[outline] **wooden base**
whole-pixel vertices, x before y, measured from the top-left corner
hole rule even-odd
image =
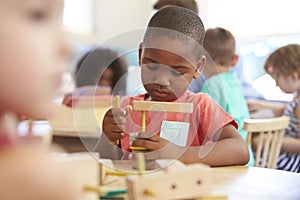
[[[173,169],[164,170],[158,171],[154,173],[149,173],[139,176],[128,176],[126,180],[127,180],[127,190],[129,199],[134,200],[138,200],[143,199],[143,200],[166,199],[182,199],[197,198],[203,195],[209,194],[211,189],[211,185],[210,168],[197,164],[184,167],[177,167]]]

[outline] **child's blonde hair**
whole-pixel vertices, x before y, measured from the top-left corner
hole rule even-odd
[[[264,68],[267,73],[272,73],[276,72],[276,74],[288,75],[292,75],[296,72],[300,77],[300,45],[298,44],[290,44],[279,48],[270,54],[265,63]]]

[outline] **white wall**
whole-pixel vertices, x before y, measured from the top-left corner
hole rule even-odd
[[[96,0],[96,30],[101,38],[101,40],[105,40],[115,36],[124,32],[131,31],[135,29],[144,28],[148,21],[151,14],[151,10],[150,6],[151,0]]]
[[[297,24],[300,17],[299,7],[300,9],[300,1],[298,0],[217,0],[197,0],[201,17],[206,28],[210,28],[220,26],[231,30],[236,37],[249,36],[300,33],[300,26]],[[64,20],[67,29],[72,32],[81,32],[79,33],[94,35],[94,39],[91,39],[92,42],[103,42],[119,34],[136,29],[145,27],[149,19],[154,12],[151,5],[157,0],[65,0],[68,14]]]
[[[200,15],[203,19],[206,28],[221,26],[232,31],[235,36],[247,36],[268,35],[300,33],[300,28],[299,24],[300,14],[299,10],[300,6],[300,0],[224,0],[197,0],[200,10]]]

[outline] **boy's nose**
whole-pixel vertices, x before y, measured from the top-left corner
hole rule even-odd
[[[166,87],[170,86],[170,80],[168,76],[163,73],[159,73],[155,76],[154,81],[154,83],[160,85],[164,87]]]

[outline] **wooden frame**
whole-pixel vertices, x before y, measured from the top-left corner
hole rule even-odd
[[[133,101],[133,110],[140,111],[141,111],[141,132],[146,132],[146,111],[157,112],[169,112],[188,113],[192,113],[193,111],[193,104],[191,103],[171,102],[149,101]],[[130,149],[140,151],[147,150],[146,148],[140,147],[130,146]]]

